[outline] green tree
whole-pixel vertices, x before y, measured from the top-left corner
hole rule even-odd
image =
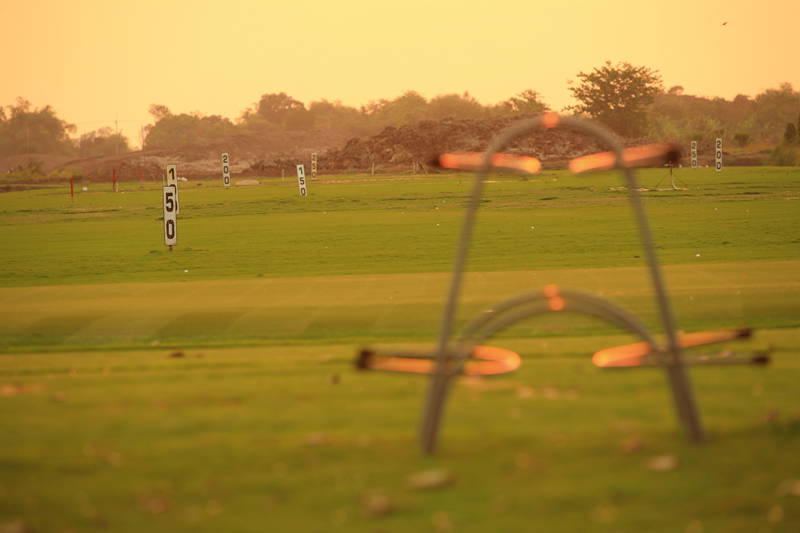
[[[30,153],[42,153],[70,155],[74,153],[74,148],[67,134],[75,131],[75,126],[60,119],[51,107],[34,108],[30,102],[22,98],[18,98],[15,105],[6,106],[4,111],[0,116],[0,155],[8,155]]]
[[[430,100],[427,107],[426,118],[430,119],[459,118],[457,119],[478,118],[485,114],[485,109],[481,104],[466,92],[463,95],[453,94],[440,95]]]
[[[749,134],[741,132],[734,134],[734,140],[738,146],[743,147],[750,143],[750,136]]]
[[[243,113],[241,121],[247,131],[256,134],[272,131],[295,130],[307,128],[313,126],[313,118],[308,112],[304,104],[285,93],[264,93],[255,105]]]
[[[678,142],[683,141],[688,135],[688,129],[686,124],[683,120],[672,118],[668,115],[656,113],[650,113],[647,119],[647,134],[650,138]]]
[[[326,100],[310,102],[308,109],[308,114],[315,129],[329,131],[340,131],[351,136],[358,136],[370,133],[367,117],[355,108],[343,105],[341,102],[330,102]]]
[[[283,123],[292,112],[296,112],[300,110],[306,110],[303,103],[293,98],[285,93],[269,93],[262,95],[256,106],[257,113],[266,119],[276,123]]]
[[[367,116],[372,126],[377,129],[381,129],[387,126],[396,126],[413,124],[425,119],[428,111],[428,101],[415,91],[408,91],[402,95],[392,100],[383,99],[371,102],[361,108],[362,113]]]
[[[114,133],[111,128],[106,127],[82,135],[78,141],[78,156],[86,158],[91,157],[115,155],[125,153],[130,151],[127,138],[118,133]]]
[[[687,124],[698,117],[710,118],[720,123],[728,130],[744,130],[743,126],[751,116],[755,108],[755,103],[745,95],[737,95],[731,102],[721,98],[710,98],[687,95],[677,91],[674,87],[665,93],[657,94],[648,109],[649,121],[655,116],[665,116],[685,128]]]
[[[283,127],[287,129],[300,129],[310,125],[308,114],[304,104],[285,93],[269,93],[262,95],[259,101],[256,105],[256,111],[261,117],[269,122]]]
[[[756,135],[762,139],[774,142],[779,141],[787,123],[793,121],[800,108],[800,92],[794,91],[791,84],[783,83],[776,89],[769,89],[755,97],[755,109],[753,117],[753,125]]]
[[[237,130],[235,125],[228,119],[217,115],[205,116],[198,114],[168,114],[162,116],[148,131],[144,143],[144,149],[163,148],[175,148],[192,145],[200,145],[217,143],[224,138],[235,134]]]
[[[168,107],[164,105],[156,104],[152,104],[149,108],[148,112],[153,116],[156,121],[169,116],[172,114]]]
[[[574,111],[586,114],[601,121],[619,134],[628,136],[639,135],[645,131],[647,107],[662,90],[662,81],[657,71],[641,66],[636,66],[623,62],[613,65],[608,62],[588,73],[580,72],[576,76],[580,80],[577,85],[568,88],[579,103],[569,108]]]
[[[769,165],[780,166],[796,166],[798,163],[798,149],[794,147],[782,144],[779,144],[774,148],[767,161]]]
[[[793,123],[790,122],[786,124],[784,135],[784,142],[787,144],[795,144],[798,136],[797,129]]]
[[[500,108],[507,112],[503,114],[520,115],[531,115],[543,112],[548,110],[548,106],[540,100],[541,97],[539,93],[531,89],[527,89],[499,104]]]

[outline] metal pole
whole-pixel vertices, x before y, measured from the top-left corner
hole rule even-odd
[[[667,294],[660,266],[652,239],[652,235],[633,171],[629,168],[623,168],[629,191],[630,202],[639,228],[640,238],[644,248],[664,331],[667,337],[668,363],[665,367],[678,417],[693,444],[702,442],[705,438],[689,379],[681,361],[682,351],[678,341],[674,316]],[[617,155],[619,162],[622,155]]]
[[[432,454],[435,450],[439,428],[441,424],[442,413],[449,383],[448,371],[450,366],[447,357],[448,340],[452,332],[470,241],[476,218],[478,206],[483,187],[483,178],[489,165],[490,158],[487,156],[481,169],[475,181],[465,217],[462,224],[461,235],[454,262],[454,267],[447,301],[443,317],[435,354],[436,364],[431,379],[420,432],[422,449],[425,454]]]

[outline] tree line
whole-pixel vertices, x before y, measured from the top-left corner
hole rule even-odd
[[[726,141],[745,146],[754,142],[785,146],[798,145],[800,136],[800,94],[788,82],[752,97],[740,94],[730,100],[686,94],[680,85],[665,89],[659,72],[643,66],[607,62],[588,72],[579,72],[568,88],[577,103],[561,111],[596,118],[624,137],[660,140],[712,142],[713,137],[725,137]],[[420,121],[449,118],[464,119],[527,116],[550,109],[535,90],[529,89],[496,104],[483,105],[468,93],[442,95],[427,99],[416,92],[409,91],[393,99],[380,99],[357,108],[326,100],[313,101],[308,105],[282,92],[264,94],[235,121],[216,115],[173,113],[165,106],[156,104],[150,106],[153,123],[145,127],[144,149],[170,149],[193,145],[217,144],[230,136],[257,139],[267,133],[294,132],[337,132],[340,137],[362,137],[376,134],[387,127],[414,124]],[[54,153],[87,157],[123,153],[130,150],[127,138],[106,127],[71,139],[76,127],[59,118],[50,106],[35,108],[21,97],[16,103],[0,108],[0,156],[24,153]]]
[[[0,156],[35,153],[63,155],[81,157],[90,157],[123,153],[130,151],[128,139],[110,128],[103,128],[84,134],[77,138],[69,137],[76,132],[75,126],[59,118],[55,110],[49,105],[36,109],[29,101],[18,97],[14,104],[0,107]]]
[[[468,93],[440,95],[429,100],[414,91],[409,91],[392,100],[380,99],[359,108],[325,100],[311,102],[308,106],[283,92],[263,94],[251,107],[244,110],[236,123],[219,116],[205,116],[197,114],[174,114],[164,105],[152,105],[149,110],[155,122],[146,128],[145,148],[175,148],[185,145],[192,140],[216,140],[221,136],[240,135],[255,138],[266,133],[302,131],[335,131],[344,137],[357,137],[377,134],[386,127],[413,124],[423,120],[437,120],[450,117],[466,119],[473,119],[534,114],[548,109],[536,91],[526,90],[508,99],[493,105],[484,106]]]

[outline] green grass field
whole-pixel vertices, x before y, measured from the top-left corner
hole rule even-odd
[[[159,184],[123,183],[121,194],[100,183],[70,199],[67,187],[0,193],[0,531],[411,531],[798,531],[800,519],[800,168],[678,169],[689,190],[643,192],[679,323],[684,331],[743,325],[759,328],[747,347],[776,347],[770,367],[701,367],[690,371],[710,442],[700,448],[687,445],[675,420],[663,373],[657,370],[599,371],[589,363],[592,352],[630,340],[605,324],[581,316],[561,315],[519,323],[492,342],[519,352],[525,361],[518,372],[494,379],[460,379],[450,399],[439,454],[431,459],[419,453],[416,436],[427,381],[422,377],[356,372],[351,365],[358,346],[377,344],[432,345],[437,334],[465,200],[472,184],[471,175],[340,176],[310,184],[310,198],[299,198],[294,180],[265,180],[261,186],[222,188],[215,182],[182,184],[177,247],[170,253],[163,244]],[[533,177],[492,176],[480,212],[458,323],[503,298],[553,282],[602,294],[632,311],[657,332],[658,323],[630,210],[616,173],[576,177],[560,171]],[[409,476],[428,470],[444,471],[450,483],[427,490],[409,486]],[[639,172],[642,184],[653,189],[667,171],[655,169]],[[648,467],[659,455],[678,459],[664,472]]]

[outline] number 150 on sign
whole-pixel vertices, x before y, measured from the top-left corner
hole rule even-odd
[[[177,187],[173,185],[168,185],[163,187],[164,213],[164,231],[165,245],[172,247],[177,244],[177,208],[176,195]]]

